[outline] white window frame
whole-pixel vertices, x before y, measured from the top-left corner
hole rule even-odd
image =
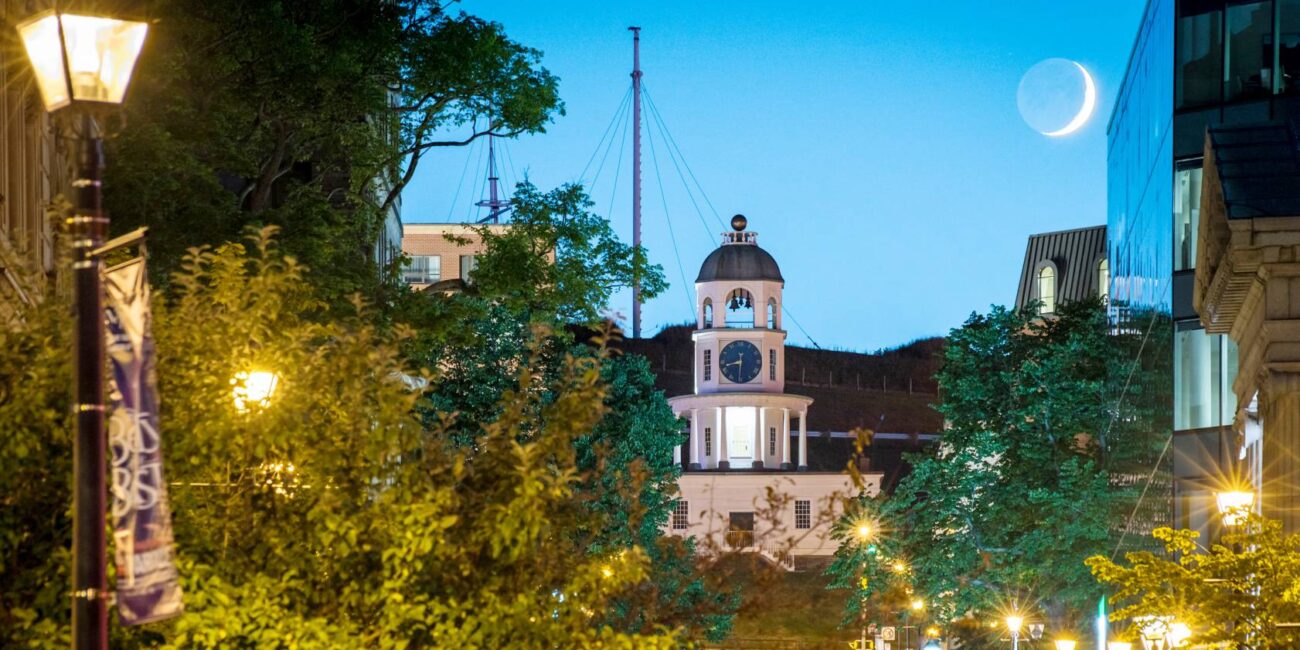
[[[796,500],[794,504],[795,524],[795,528],[799,530],[806,530],[811,529],[812,511],[811,504],[811,500]]]
[[[674,502],[674,506],[671,515],[671,528],[674,530],[684,530],[689,528],[689,502],[685,500],[679,499]]]

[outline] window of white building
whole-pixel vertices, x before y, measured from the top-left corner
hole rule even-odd
[[[711,361],[711,350],[707,349],[703,351],[703,381],[710,381],[712,368]]]
[[[775,382],[777,372],[776,353],[776,349],[769,349],[769,379]]]
[[[811,500],[795,500],[795,529],[811,529]]]
[[[769,456],[775,456],[777,452],[777,430],[774,426],[769,428],[768,453]]]
[[[712,446],[712,431],[711,427],[704,427],[703,439],[705,450],[703,455],[712,457],[713,444]]]
[[[751,407],[726,407],[726,439],[729,458],[735,458],[748,459],[753,458],[757,450],[754,449],[754,438],[757,430],[756,409]]]
[[[672,513],[672,529],[677,530],[687,529],[689,524],[689,503],[685,500],[676,500]]]

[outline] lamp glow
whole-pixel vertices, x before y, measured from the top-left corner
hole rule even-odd
[[[1055,650],[1075,650],[1077,643],[1075,640],[1069,639],[1058,639],[1054,641]]]
[[[1018,634],[1023,624],[1023,617],[1016,615],[1011,615],[1006,617],[1005,621],[1008,628],[1013,634]]]
[[[1169,625],[1167,635],[1170,647],[1176,648],[1180,647],[1193,635],[1187,623],[1175,622]]]
[[[897,573],[904,573],[909,569],[906,563],[900,560],[901,561],[895,561],[892,565],[892,570]]]
[[[1107,650],[1132,650],[1132,643],[1129,642],[1113,641],[1107,643]]]
[[[924,599],[915,599],[911,601],[911,609],[917,611],[923,610],[925,606]]]
[[[232,395],[236,409],[241,412],[248,412],[253,406],[268,407],[280,379],[276,373],[265,371],[246,371],[237,373],[231,381],[233,387]]]
[[[1254,504],[1255,494],[1250,491],[1227,491],[1216,493],[1216,500],[1218,509],[1226,526],[1236,526],[1243,523]]]
[[[859,524],[856,528],[856,535],[861,541],[870,538],[872,531],[871,526],[867,523],[864,522]]]
[[[95,16],[47,12],[16,26],[35,72],[35,77],[47,111],[54,111],[76,102],[120,104],[123,100],[148,30],[147,23]]]

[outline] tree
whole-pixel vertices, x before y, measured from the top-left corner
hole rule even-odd
[[[617,289],[630,287],[639,280],[643,297],[649,298],[657,295],[666,288],[661,265],[650,265],[644,248],[628,246],[619,240],[606,219],[589,211],[592,203],[581,186],[570,184],[544,193],[525,181],[516,188],[511,228],[499,232],[480,228],[485,252],[479,259],[474,281],[481,292],[541,323],[594,324],[604,316],[601,311]]]
[[[613,529],[575,488],[591,478],[577,466],[575,446],[607,413],[600,355],[566,356],[554,391],[536,392],[534,367],[523,363],[495,421],[482,423],[473,453],[449,442],[444,427],[427,429],[412,414],[423,394],[413,389],[397,341],[410,333],[374,327],[361,306],[352,317],[319,320],[322,304],[301,280],[305,269],[279,251],[267,230],[250,242],[191,252],[156,315],[162,417],[177,546],[187,598],[187,613],[168,623],[114,632],[121,647],[503,647],[676,647],[675,635],[662,627],[639,634],[622,633],[599,619],[614,600],[647,580],[646,552],[635,544],[609,553],[588,553],[594,530]],[[66,408],[67,362],[29,370],[38,381],[8,382],[0,407],[6,441],[20,444],[22,460],[4,455],[5,536],[1,537],[6,584],[0,630],[4,644],[61,643],[67,625],[64,567],[68,500],[66,475],[22,467],[40,457],[62,458],[68,437]],[[21,376],[19,361],[66,355],[67,327],[45,328],[56,318],[39,312],[1,334],[0,369]],[[241,412],[233,407],[230,390],[233,373],[253,367],[276,370],[282,379],[271,404]],[[52,297],[43,309],[54,315],[60,306]],[[627,489],[640,490],[633,475]]]
[[[510,40],[499,25],[467,15],[449,13],[436,0],[292,0],[252,3],[239,0],[159,0],[147,4],[148,13],[156,20],[135,78],[125,119],[110,141],[105,201],[118,231],[149,225],[155,280],[165,283],[191,246],[235,240],[249,224],[274,224],[284,229],[284,248],[315,271],[308,279],[336,302],[357,291],[373,296],[381,274],[369,257],[385,217],[429,150],[465,145],[488,134],[539,133],[563,107],[557,93],[558,80],[540,65],[540,53]],[[469,126],[467,136],[452,135]]]
[[[1188,625],[1193,634],[1191,644],[1218,644],[1265,649],[1295,647],[1300,641],[1300,629],[1279,624],[1300,622],[1300,535],[1283,533],[1281,523],[1251,515],[1239,529],[1231,530],[1218,542],[1204,549],[1196,531],[1157,528],[1152,535],[1163,547],[1161,552],[1140,551],[1127,553],[1122,564],[1099,554],[1086,561],[1099,582],[1114,589],[1112,620],[1133,620],[1131,634],[1136,634],[1145,616],[1168,623],[1171,618]]]
[[[1131,475],[1134,458],[1150,463],[1168,431],[1150,429],[1150,420],[1137,421],[1138,408],[1117,397],[1139,385],[1160,385],[1152,369],[1134,362],[1139,335],[1110,331],[1103,307],[1092,301],[1063,305],[1053,317],[1041,318],[1033,307],[1018,311],[997,307],[985,315],[974,315],[950,333],[938,381],[943,401],[937,405],[948,425],[934,454],[913,458],[914,468],[891,497],[868,505],[879,519],[890,557],[902,557],[907,563],[906,585],[924,597],[929,613],[944,621],[1033,605],[1060,627],[1084,628],[1083,614],[1101,593],[1082,562],[1114,541],[1116,521],[1124,521],[1133,506],[1135,488],[1116,479]],[[849,548],[832,571],[834,586],[852,585],[857,563]]]

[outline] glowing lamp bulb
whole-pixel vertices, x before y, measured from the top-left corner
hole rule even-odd
[[[868,539],[871,535],[871,528],[869,524],[864,523],[857,525],[856,532],[857,536],[861,539]]]
[[[1023,623],[1023,617],[1016,615],[1006,616],[1005,621],[1009,630],[1014,634],[1019,632]]]
[[[1236,526],[1244,522],[1248,513],[1254,504],[1255,494],[1249,491],[1228,491],[1226,492],[1217,492],[1216,497],[1217,506],[1225,526]]]
[[[121,104],[149,27],[144,23],[99,16],[46,12],[19,24],[17,29],[35,73],[36,82],[47,110],[53,111],[76,102],[91,102],[101,104]]]
[[[270,400],[278,386],[279,378],[276,373],[265,371],[245,371],[237,373],[231,381],[233,387],[232,395],[236,409],[241,412],[248,412],[253,406],[264,407],[269,406]]]

